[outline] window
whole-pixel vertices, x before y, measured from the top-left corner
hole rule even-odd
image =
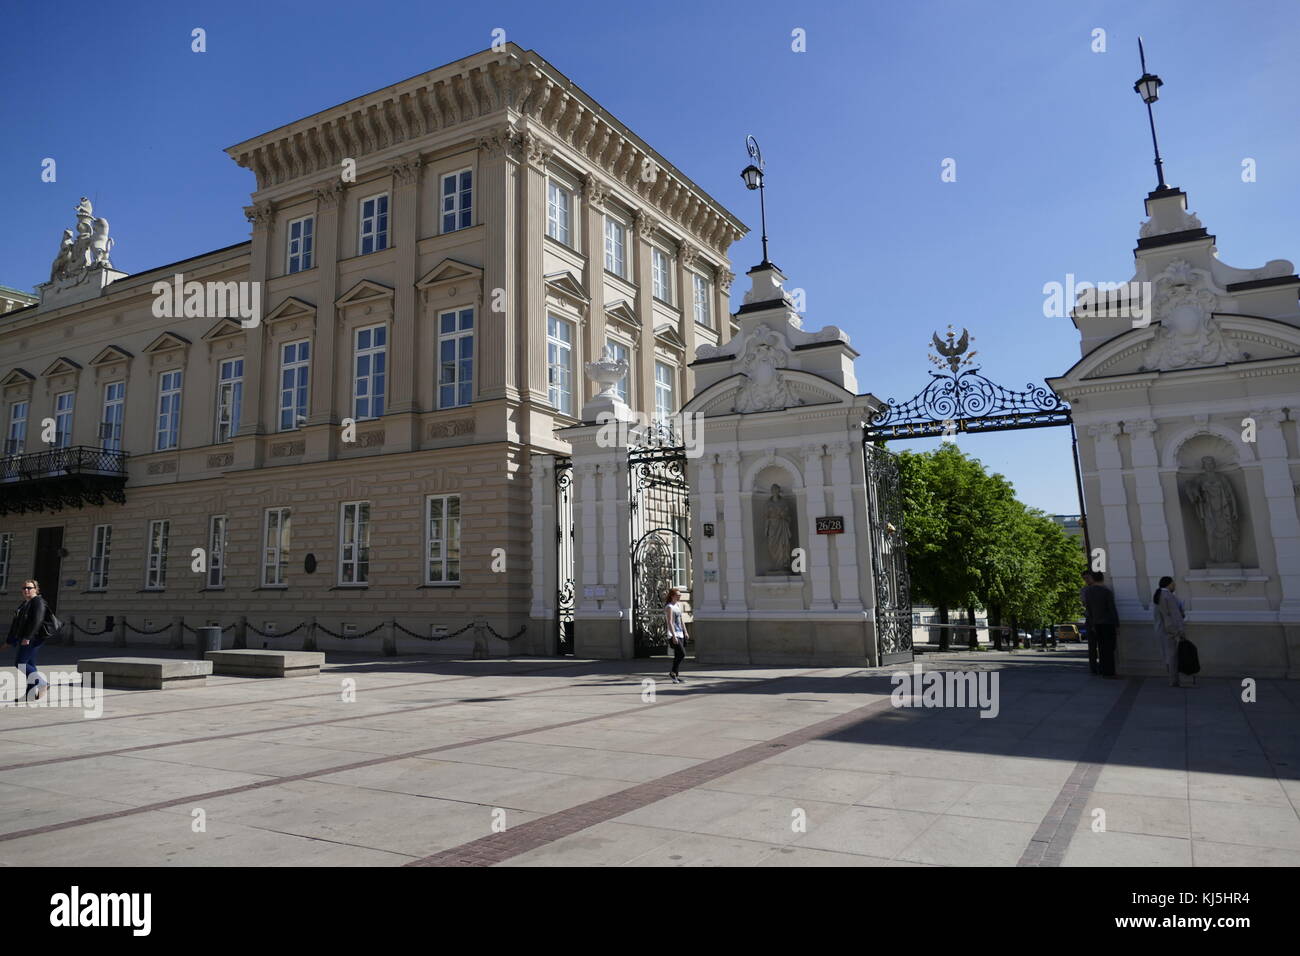
[[[102,418],[99,436],[103,449],[121,451],[124,413],[125,382],[112,382],[105,386]]]
[[[606,347],[614,361],[623,361],[628,363],[628,373],[618,382],[613,386],[613,391],[624,403],[628,402],[629,387],[628,383],[632,373],[629,347],[611,339],[606,339]]]
[[[348,502],[342,505],[340,528],[340,544],[339,585],[368,584],[370,510],[369,502]]]
[[[96,591],[106,590],[108,586],[108,574],[111,545],[111,525],[104,524],[95,526],[93,535],[92,548],[89,566],[89,590]]]
[[[75,392],[70,391],[56,395],[55,416],[55,439],[54,448],[65,448],[70,447],[73,427],[73,413],[75,398]]]
[[[605,220],[605,269],[621,277],[626,277],[626,228],[616,220],[607,216]]]
[[[212,515],[210,519],[206,587],[210,589],[224,588],[224,555],[226,550],[227,536],[227,515]]]
[[[700,275],[692,273],[694,317],[696,323],[711,329],[713,328],[711,305],[711,289],[709,281]]]
[[[573,373],[572,342],[572,326],[569,322],[548,315],[548,398],[553,407],[566,414],[573,414],[572,380]]]
[[[388,245],[388,210],[389,198],[387,193],[360,200],[360,230],[358,248],[358,254],[363,255],[386,249]]]
[[[655,420],[661,422],[666,422],[675,411],[674,386],[675,370],[671,365],[660,362],[655,362]]]
[[[678,588],[685,589],[689,588],[688,559],[689,550],[687,544],[689,532],[689,517],[684,515],[675,515],[672,519],[672,523],[674,534],[670,535],[671,541],[673,586]]]
[[[456,495],[427,496],[426,503],[426,585],[460,583],[460,498]]]
[[[29,402],[16,402],[11,404],[9,427],[5,449],[5,453],[11,455],[19,455],[23,453],[25,447]]]
[[[0,533],[0,592],[7,592],[7,587],[13,532]]]
[[[312,268],[313,264],[314,230],[314,217],[310,216],[290,221],[288,228],[287,274],[290,274]]]
[[[570,223],[570,193],[554,181],[548,180],[547,227],[547,235],[567,245],[572,245]]]
[[[472,223],[472,171],[467,169],[456,173],[444,175],[441,180],[441,194],[442,232],[445,233],[469,227]]]
[[[355,338],[353,417],[357,419],[380,418],[384,412],[386,357],[386,326],[376,326],[357,330]]]
[[[472,400],[474,332],[474,309],[463,309],[444,312],[439,315],[439,349],[438,408],[445,408],[469,404]]]
[[[215,441],[219,443],[229,442],[238,431],[242,399],[242,381],[244,362],[243,357],[221,361],[219,368],[216,407],[216,434]]]
[[[181,369],[160,374],[159,381],[158,423],[155,450],[159,451],[178,447],[182,387],[183,379]]]
[[[149,539],[145,586],[146,590],[161,590],[165,588],[170,520],[152,520],[149,525]]]
[[[652,265],[652,293],[655,298],[670,303],[671,299],[670,260],[668,255],[659,249],[652,247],[651,251]]]
[[[310,343],[305,341],[284,344],[281,349],[280,410],[279,431],[296,430],[306,424],[310,360]]]
[[[262,565],[262,587],[285,587],[287,566],[289,557],[290,525],[290,508],[270,508],[265,510],[264,535],[264,545]]]

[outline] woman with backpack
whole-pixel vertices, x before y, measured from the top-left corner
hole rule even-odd
[[[1152,607],[1155,634],[1160,647],[1162,657],[1170,677],[1170,686],[1181,687],[1178,665],[1178,644],[1185,636],[1184,609],[1182,602],[1174,592],[1176,587],[1171,576],[1162,576],[1159,581],[1159,586],[1153,596]]]
[[[42,697],[49,682],[38,672],[36,662],[37,652],[44,642],[47,634],[46,625],[52,616],[47,604],[40,595],[38,582],[32,578],[23,582],[23,603],[19,605],[12,619],[6,643],[17,646],[15,666],[25,669],[27,677],[27,699],[31,699],[34,690],[36,701]]]

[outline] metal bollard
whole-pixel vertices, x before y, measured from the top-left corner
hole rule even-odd
[[[203,661],[207,651],[218,651],[222,650],[221,627],[205,626],[195,628],[196,638],[196,658]]]

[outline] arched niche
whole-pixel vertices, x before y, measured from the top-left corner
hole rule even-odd
[[[774,461],[759,468],[754,475],[751,482],[754,569],[757,576],[786,576],[796,572],[791,570],[793,549],[800,547],[799,501],[798,496],[803,483],[800,475],[787,464]],[[784,560],[779,560],[775,553],[779,551]]]
[[[1246,568],[1258,568],[1258,555],[1252,522],[1247,482],[1234,444],[1220,435],[1205,431],[1187,437],[1176,450],[1178,502],[1187,550],[1188,568],[1192,570]]]

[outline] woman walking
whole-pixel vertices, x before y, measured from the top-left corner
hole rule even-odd
[[[8,644],[17,646],[15,666],[25,669],[27,680],[27,696],[30,700],[34,691],[37,701],[42,697],[48,682],[37,670],[36,656],[45,639],[44,625],[49,612],[47,604],[40,595],[38,582],[32,578],[23,582],[23,603],[19,605],[12,619],[7,639]]]
[[[1152,607],[1155,635],[1160,648],[1162,657],[1170,678],[1170,686],[1181,687],[1178,668],[1178,643],[1185,636],[1184,605],[1174,592],[1176,587],[1171,576],[1163,576],[1153,597]]]
[[[684,646],[686,637],[684,626],[683,613],[680,601],[681,592],[675,588],[668,592],[665,606],[666,628],[670,646],[673,650],[675,656],[669,675],[672,680],[677,683],[685,682],[679,676],[680,665],[685,656]]]

